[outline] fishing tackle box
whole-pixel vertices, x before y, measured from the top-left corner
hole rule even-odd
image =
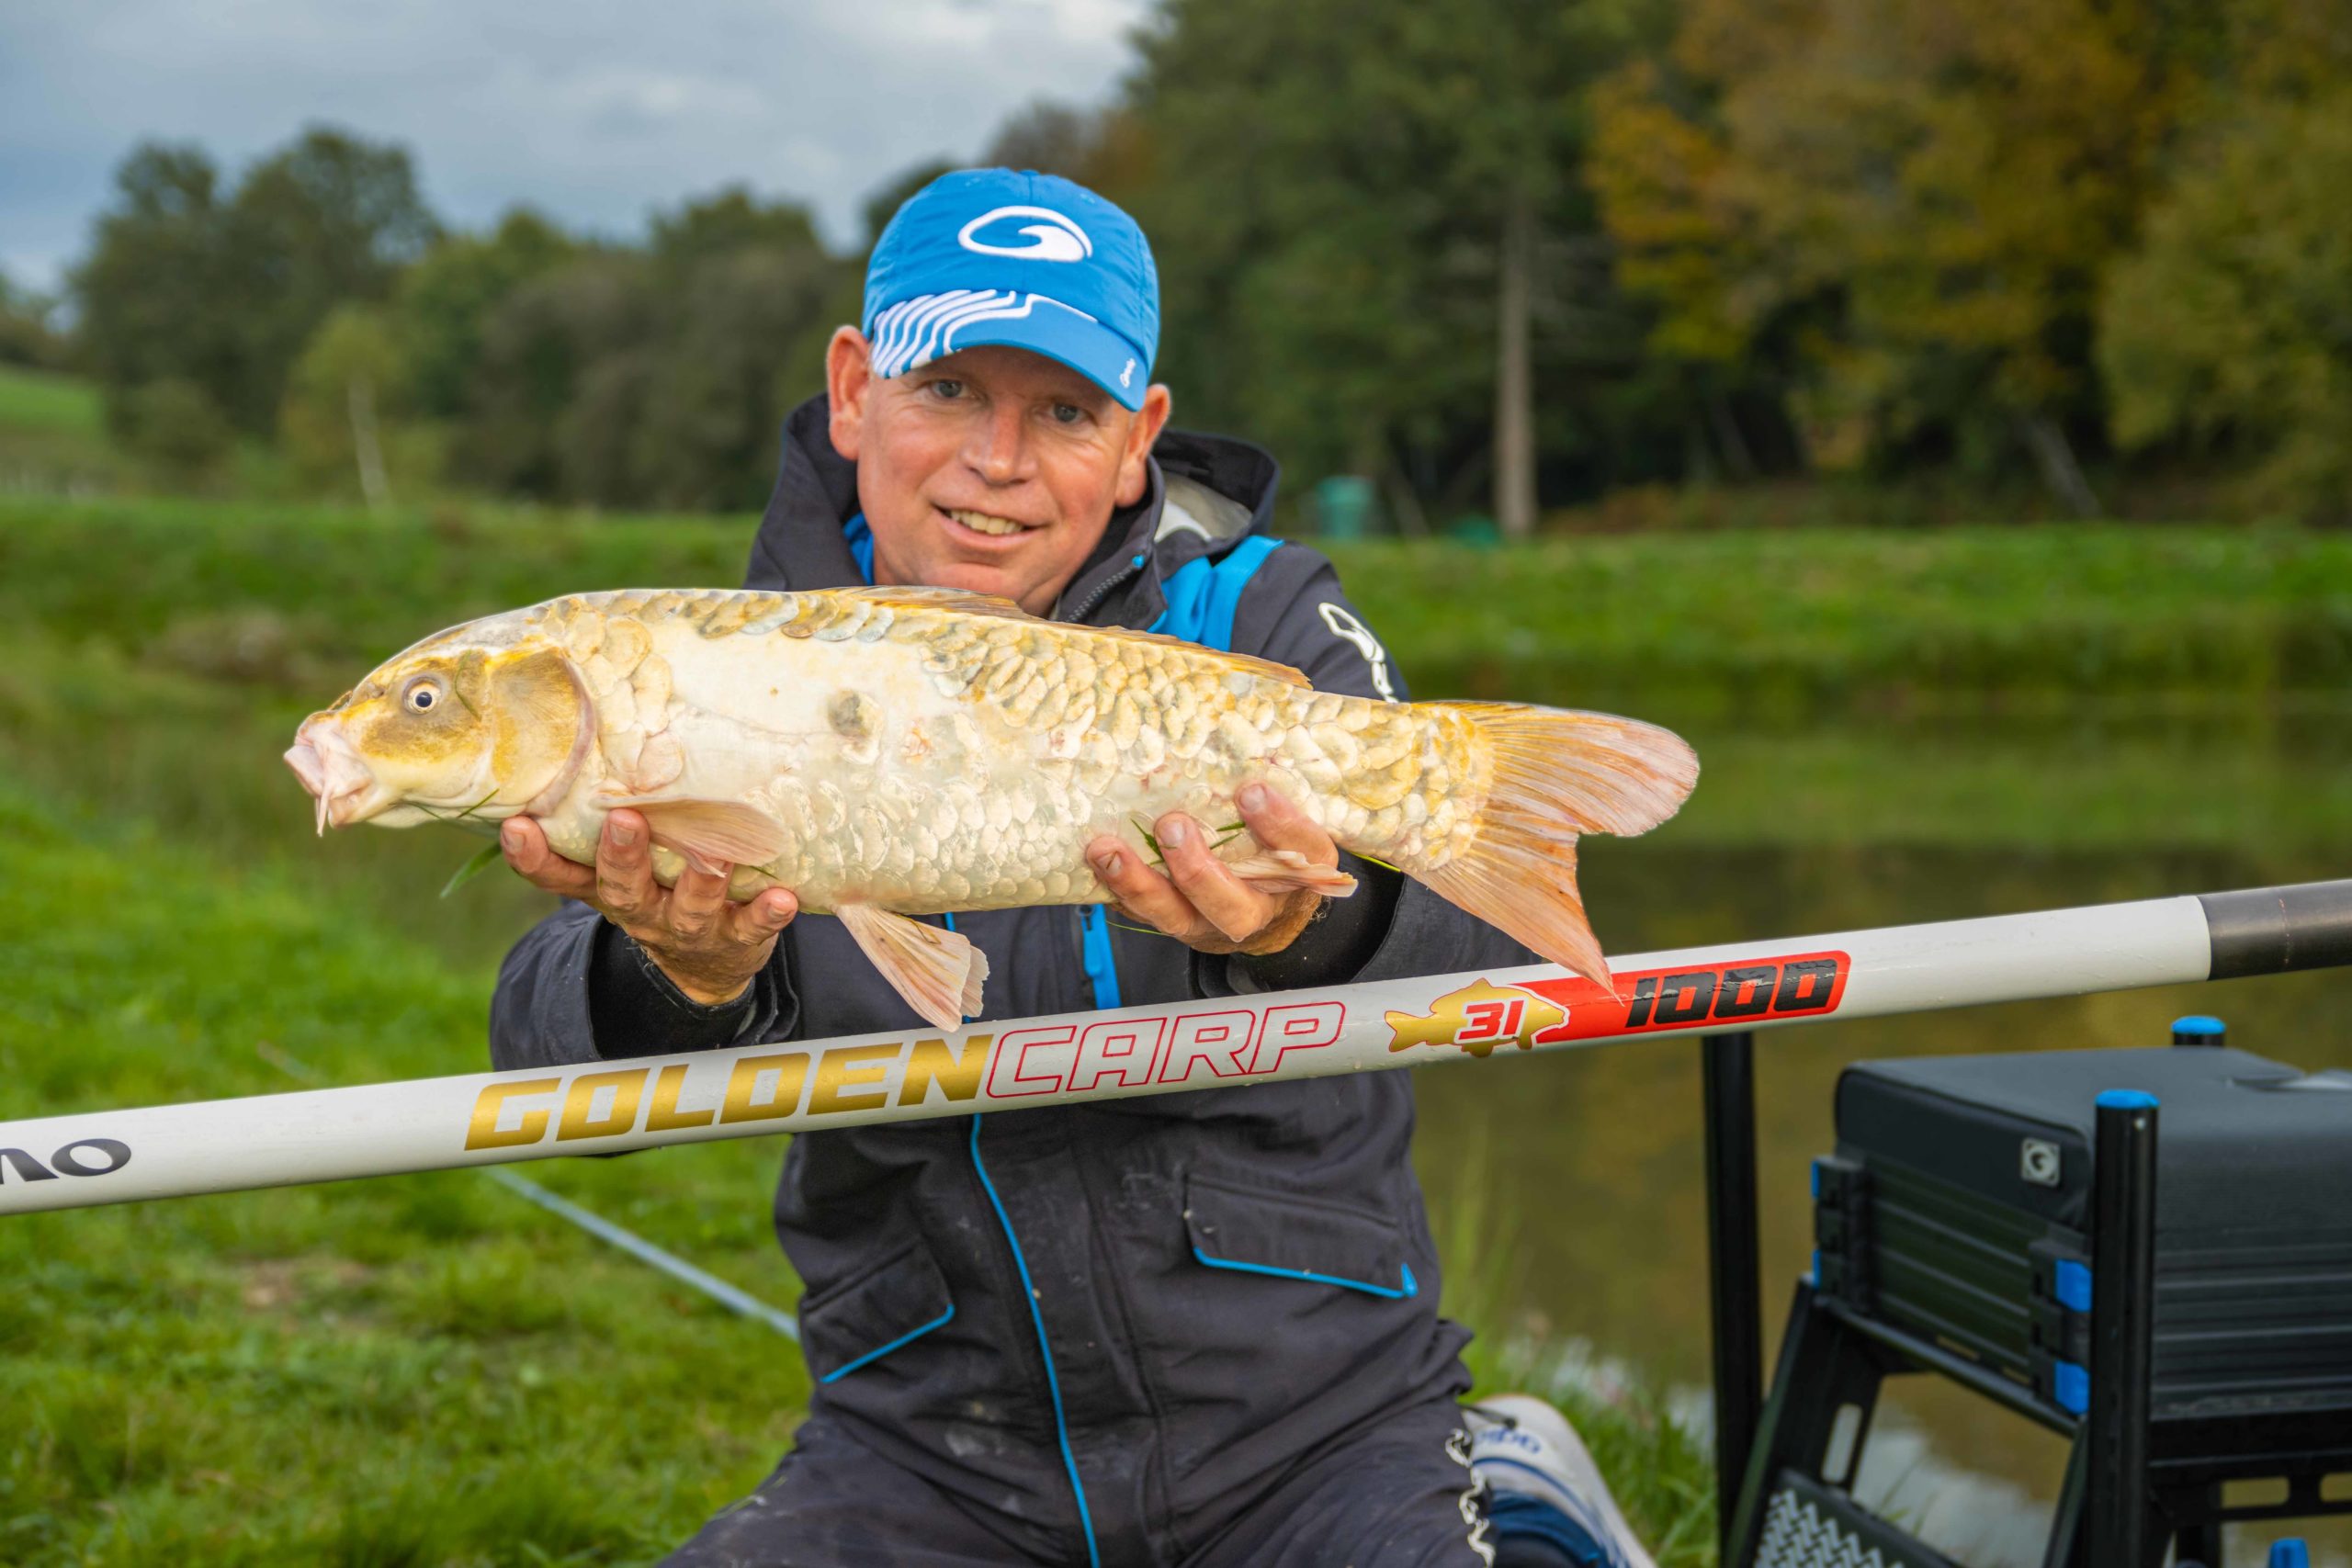
[[[2174,1047],[1861,1062],[1844,1071],[1836,1096],[1837,1153],[1814,1164],[1817,1294],[1973,1361],[2018,1385],[2055,1416],[2081,1416],[2086,1404],[2090,1299],[2097,1289],[2088,1246],[2095,1098],[2104,1089],[2143,1089],[2161,1103],[2155,1202],[2153,1416],[2195,1417],[2352,1404],[2352,1073],[2312,1074],[2234,1049]]]

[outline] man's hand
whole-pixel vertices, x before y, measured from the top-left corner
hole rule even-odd
[[[633,939],[686,997],[707,1007],[727,1002],[741,995],[771,955],[776,940],[797,913],[797,898],[788,891],[772,887],[740,904],[727,898],[729,865],[707,874],[685,868],[673,887],[664,888],[653,879],[649,827],[640,813],[621,808],[607,815],[593,869],[555,853],[537,821],[517,816],[502,824],[500,842],[505,859],[517,874],[543,890],[591,905]]]
[[[1321,903],[1321,896],[1306,889],[1272,895],[1255,890],[1235,876],[1211,851],[1215,840],[1197,821],[1182,812],[1161,817],[1153,828],[1164,859],[1165,873],[1146,863],[1136,851],[1114,835],[1099,835],[1087,845],[1087,858],[1120,911],[1204,953],[1263,954],[1283,950],[1303,931]],[[1327,832],[1272,788],[1255,783],[1240,789],[1236,801],[1244,826],[1265,850],[1295,850],[1317,866],[1337,867],[1340,851]]]

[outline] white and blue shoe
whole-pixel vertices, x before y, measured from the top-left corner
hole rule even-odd
[[[1494,1544],[1508,1562],[1510,1546],[1520,1541],[1546,1543],[1576,1568],[1655,1568],[1655,1562],[1629,1526],[1590,1455],[1564,1415],[1551,1404],[1529,1395],[1512,1393],[1464,1407],[1471,1436],[1471,1468],[1484,1486]]]

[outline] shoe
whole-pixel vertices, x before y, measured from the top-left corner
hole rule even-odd
[[[1501,1395],[1464,1408],[1471,1437],[1471,1469],[1487,1490],[1487,1514],[1498,1546],[1515,1538],[1533,1538],[1559,1548],[1579,1568],[1655,1568],[1655,1562],[1631,1529],[1589,1453],[1564,1415],[1554,1406],[1531,1395]]]

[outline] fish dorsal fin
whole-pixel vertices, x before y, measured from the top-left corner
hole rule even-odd
[[[956,589],[890,585],[830,590],[831,595],[898,607],[1009,619],[1053,626],[1077,636],[1174,647],[1219,660],[1233,671],[1300,687],[1311,686],[1309,679],[1295,668],[1268,660],[1216,649],[1163,634],[1123,628],[1047,622],[1030,615],[1011,600]]]
[[[1123,641],[1175,647],[1219,662],[1231,671],[1304,688],[1312,685],[1307,676],[1295,668],[1269,660],[1214,649],[1164,634],[1117,627],[1082,629],[1091,634]]]
[[[833,597],[859,600],[870,604],[1025,621],[1038,620],[1008,598],[965,590],[930,586],[874,585],[822,591]]]

